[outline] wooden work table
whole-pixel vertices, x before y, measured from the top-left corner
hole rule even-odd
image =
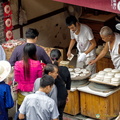
[[[110,120],[112,118],[116,117],[118,114],[120,110],[120,87],[116,90],[111,91],[107,93],[94,91],[92,90],[87,86],[80,88],[77,89],[80,91],[80,110],[82,115],[88,116],[96,119],[105,120]]]
[[[92,90],[87,86],[83,86],[85,87],[71,88],[71,90],[68,97],[69,99],[69,100],[66,105],[64,112],[72,115],[76,115],[80,113],[80,114],[93,118],[103,120],[109,120],[117,116],[120,110],[120,86],[119,88],[112,91],[106,92],[100,92]]]

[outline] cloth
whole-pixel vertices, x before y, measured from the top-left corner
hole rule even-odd
[[[53,85],[52,89],[48,95],[50,97],[54,100],[57,105],[57,89],[55,85]],[[39,90],[40,86],[40,79],[42,78],[37,78],[34,83],[33,93],[34,92],[35,92]]]
[[[108,42],[109,51],[111,56],[111,59],[115,68],[120,70],[120,55],[118,51],[119,51],[120,43],[120,34],[116,33],[115,34],[115,40],[112,50],[110,50],[110,43]]]
[[[83,53],[84,52],[89,48],[90,44],[90,40],[92,40],[94,38],[91,28],[84,24],[80,24],[80,32],[77,36],[71,29],[70,31],[71,39],[75,39],[77,43],[77,48],[79,52],[79,53]],[[86,57],[92,56],[95,55],[95,50],[94,48],[91,52],[86,55]]]
[[[24,92],[18,91],[17,96],[17,101],[18,99],[17,104],[20,105],[21,105],[25,97],[26,96],[33,93],[34,92]]]
[[[25,97],[25,96],[20,93],[22,92],[18,92],[17,95],[17,101],[18,99],[17,104],[20,105],[21,105]]]
[[[34,83],[37,78],[42,77],[42,68],[40,62],[36,60],[29,59],[30,69],[30,73],[29,77],[28,77],[24,75],[23,60],[19,61],[18,60],[15,64],[14,71],[15,80],[18,84],[17,89],[24,92],[31,92],[33,89]]]
[[[78,53],[78,55],[76,65],[76,67],[81,68],[83,68],[83,66],[88,64],[90,61],[95,59],[97,57],[94,55],[90,57],[87,57],[84,62],[80,62],[78,61],[79,55]],[[90,74],[95,74],[96,72],[96,64],[91,65],[87,66],[87,69],[92,73]]]
[[[4,50],[0,44],[0,60],[6,60],[6,55],[4,51]]]
[[[19,25],[22,25],[27,23],[27,18],[26,11],[21,7],[20,6],[19,19]]]
[[[54,101],[54,100],[49,97],[43,92],[38,91],[34,94],[31,94],[26,96],[20,108],[19,109],[20,113],[25,114],[26,116],[26,120],[49,120],[53,119],[58,118],[59,115],[57,107]]]
[[[86,57],[86,54],[85,53],[81,53],[79,56],[78,61],[80,62],[83,61],[81,62],[85,61]]]
[[[26,44],[25,42],[23,45],[20,45],[16,47],[11,56],[9,61],[12,67],[13,66],[14,66],[16,61],[18,61],[22,59],[22,57],[23,49]],[[52,63],[49,57],[43,48],[40,47],[36,45],[37,51],[36,53],[37,55],[38,60],[41,61],[46,64],[51,63]]]
[[[0,82],[0,120],[8,120],[8,109],[13,107],[14,105],[14,104],[11,94],[11,90],[9,85],[5,84],[4,80],[3,82]]]

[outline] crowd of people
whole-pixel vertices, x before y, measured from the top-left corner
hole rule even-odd
[[[63,120],[63,113],[67,99],[69,91],[70,91],[71,81],[70,74],[67,67],[63,66],[59,66],[60,59],[61,55],[61,52],[57,49],[53,49],[50,54],[50,57],[47,55],[44,49],[40,47],[35,44],[37,40],[39,33],[36,29],[30,28],[26,31],[26,41],[27,42],[22,45],[16,47],[13,52],[9,61],[10,62],[4,61],[8,63],[11,69],[11,65],[14,69],[14,80],[17,85],[16,89],[17,91],[17,112],[15,115],[14,119],[17,120],[21,119],[26,120],[34,120],[32,119],[41,120]],[[0,85],[4,87],[5,90],[8,89],[6,92],[7,93],[6,97],[3,97],[4,101],[8,106],[5,106],[4,109],[5,113],[4,114],[0,114],[2,116],[3,120],[8,120],[8,108],[9,108],[13,107],[14,103],[11,94],[10,90],[10,86],[3,82],[5,80],[1,80],[1,84]],[[4,96],[4,90],[0,97]],[[42,61],[45,65],[44,67],[42,63]],[[7,99],[10,100],[6,102]]]
[[[8,109],[14,106],[14,102],[12,98],[10,90],[10,86],[5,83],[4,81],[10,73],[11,65],[14,69],[14,80],[17,85],[16,89],[17,91],[17,112],[15,116],[15,120],[23,119],[24,120],[63,120],[63,113],[66,103],[69,99],[68,100],[68,96],[71,86],[71,80],[70,73],[67,67],[63,66],[60,66],[60,62],[61,52],[57,49],[53,49],[50,54],[50,57],[47,55],[44,49],[36,45],[39,33],[36,29],[30,28],[25,33],[26,38],[26,42],[22,45],[16,47],[13,52],[9,61],[0,61],[0,100],[1,104],[0,105],[0,117],[3,120],[8,120]],[[71,52],[76,42],[76,44],[78,51],[77,62],[76,66],[81,68],[85,65],[89,64],[88,67],[92,74],[96,73],[96,68],[95,63],[103,57],[109,51],[114,65],[116,69],[120,69],[120,41],[119,43],[120,36],[118,33],[114,33],[110,27],[106,26],[102,27],[100,31],[100,35],[102,39],[106,44],[104,48],[96,58],[95,50],[96,46],[96,42],[91,28],[84,24],[81,24],[74,16],[70,16],[66,18],[66,24],[70,30],[71,39],[67,54],[68,58],[71,56]],[[43,67],[42,61],[45,65]]]

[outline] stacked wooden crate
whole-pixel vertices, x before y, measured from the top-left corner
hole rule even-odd
[[[2,44],[2,48],[3,47],[6,54],[6,59],[9,60],[12,54],[12,53],[17,46],[25,43],[25,40],[24,40],[13,40],[9,41],[5,43]],[[37,44],[37,46],[39,46],[43,48],[46,52],[48,55],[49,57],[50,55],[50,53],[52,49],[55,49],[51,47],[45,47]],[[60,59],[63,60],[63,49],[58,49],[60,50],[62,55]],[[14,43],[12,42],[14,41]]]

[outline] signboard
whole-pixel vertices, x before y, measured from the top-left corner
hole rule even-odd
[[[75,5],[85,7],[96,9],[106,11],[120,14],[120,0],[53,0],[56,1],[66,3]]]

